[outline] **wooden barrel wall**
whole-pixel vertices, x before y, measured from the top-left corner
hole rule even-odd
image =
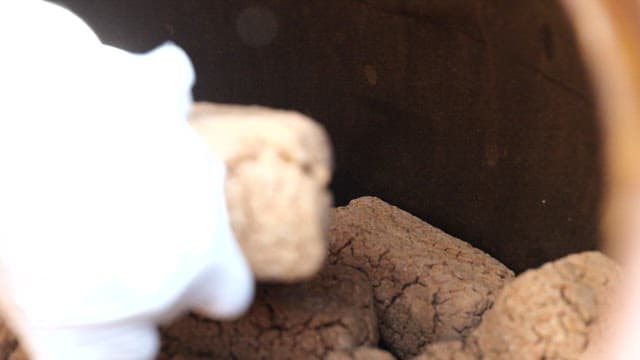
[[[247,104],[259,104],[302,111],[326,125],[335,145],[337,167],[333,187],[337,205],[364,194],[376,195],[485,250],[518,272],[569,253],[597,247],[598,233],[598,203],[600,196],[600,155],[592,95],[566,18],[556,1],[464,0],[334,0],[312,1],[284,0],[197,0],[111,1],[58,0],[86,19],[106,42],[134,51],[145,51],[169,39],[185,48],[195,63],[198,79],[194,92],[196,99]]]

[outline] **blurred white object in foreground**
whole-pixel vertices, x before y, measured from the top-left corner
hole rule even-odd
[[[0,305],[4,315],[35,359],[153,359],[159,343],[155,326],[190,308],[216,318],[235,317],[247,309],[253,296],[253,277],[230,229],[224,195],[225,168],[187,123],[186,116],[190,108],[194,73],[187,55],[177,46],[168,43],[145,55],[135,55],[104,45],[83,21],[63,8],[38,0],[1,0],[0,5],[0,40],[3,48],[0,63]]]

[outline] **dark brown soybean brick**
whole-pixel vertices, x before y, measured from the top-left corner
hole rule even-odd
[[[501,288],[513,278],[513,272],[490,256],[465,242],[453,237],[400,209],[374,197],[363,197],[333,211],[330,230],[330,262],[352,267],[366,274],[373,287],[376,311],[379,321],[381,341],[399,358],[408,358],[420,354],[427,344],[441,341],[462,339],[480,324],[483,315],[492,305]]]
[[[254,304],[246,315],[236,321],[226,322],[213,321],[191,314],[180,319],[171,326],[163,330],[163,354],[161,359],[173,359],[176,355],[191,359],[200,356],[207,358],[232,359],[323,359],[332,351],[348,350],[361,346],[376,346],[378,341],[378,333],[371,287],[363,274],[353,268],[330,264],[313,280],[307,283],[280,285],[260,285]]]

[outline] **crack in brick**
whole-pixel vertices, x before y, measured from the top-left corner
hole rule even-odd
[[[326,355],[327,351],[344,346],[353,347],[365,345],[372,345],[378,341],[378,333],[371,324],[375,323],[375,313],[372,292],[364,273],[347,266],[331,265],[323,270],[319,277],[306,284],[262,286],[258,289],[256,301],[246,316],[234,322],[220,323],[190,315],[184,318],[190,323],[185,323],[169,332],[169,336],[164,338],[163,350],[165,355],[186,355],[205,354],[207,358],[228,358],[232,355],[238,358],[271,357],[284,353],[293,358],[319,358]],[[207,330],[214,326],[221,326],[222,331],[207,339]],[[319,307],[319,302],[325,305]]]
[[[464,336],[468,329],[477,325],[479,316],[473,314],[485,312],[498,290],[509,278],[510,271],[478,249],[456,239],[408,214],[377,199],[367,197],[353,201],[347,206],[335,210],[332,231],[332,244],[341,250],[338,262],[357,268],[367,274],[375,291],[374,301],[380,323],[381,339],[395,355],[403,358],[413,356],[421,341],[430,342],[448,338],[454,333]],[[343,241],[351,241],[350,251],[344,250]],[[468,286],[475,282],[479,282],[483,286]],[[456,306],[464,306],[458,311],[452,311]],[[422,299],[427,293],[432,299]],[[414,285],[421,287],[410,291]],[[453,323],[460,331],[453,330]]]
[[[490,312],[485,314],[482,324],[474,330],[464,340],[443,345],[428,345],[424,353],[427,359],[432,353],[438,360],[450,350],[448,359],[459,358],[481,359],[508,358],[579,358],[589,349],[591,332],[598,320],[597,307],[582,307],[583,301],[600,303],[601,299],[609,295],[611,288],[597,287],[604,282],[589,276],[589,272],[596,271],[615,276],[615,266],[612,262],[606,263],[604,256],[587,252],[579,255],[574,255],[523,274],[505,287]],[[580,292],[581,287],[588,287],[594,291]],[[501,332],[505,333],[497,338],[495,334]]]

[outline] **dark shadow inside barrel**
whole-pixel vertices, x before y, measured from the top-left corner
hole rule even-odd
[[[595,248],[598,242],[598,203],[601,193],[599,143],[592,96],[568,21],[556,1],[458,0],[336,0],[314,1],[276,0],[253,1],[239,0],[206,1],[202,0],[106,1],[58,0],[86,19],[105,42],[135,51],[145,51],[169,39],[184,47],[192,58],[198,77],[195,99],[271,106],[298,110],[320,121],[328,129],[335,147],[336,169],[332,186],[338,206],[360,195],[375,195],[488,252],[518,272],[570,253]]]

